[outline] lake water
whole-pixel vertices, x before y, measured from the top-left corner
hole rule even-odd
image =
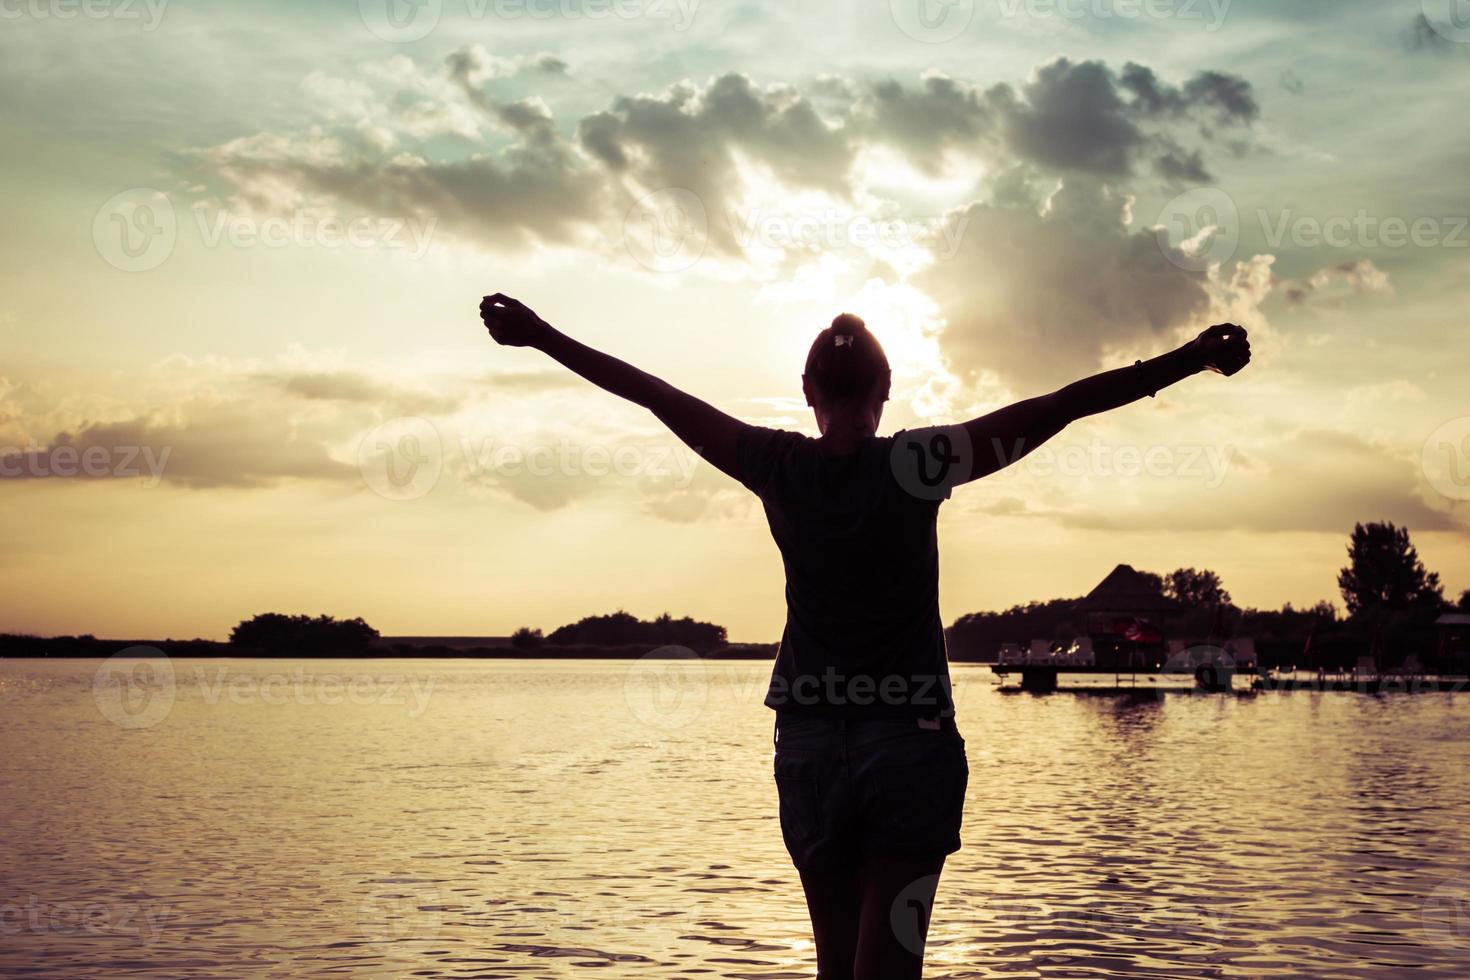
[[[0,661],[0,975],[276,976],[518,978],[575,976],[785,978],[811,976],[814,962],[800,888],[780,843],[770,771],[772,714],[761,706],[766,665],[503,661]],[[1444,694],[1034,695],[997,692],[984,667],[955,667],[958,708],[971,763],[964,848],[945,867],[927,977],[1466,977],[1470,961],[1470,697]]]

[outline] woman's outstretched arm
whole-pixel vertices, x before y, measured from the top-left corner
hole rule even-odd
[[[502,345],[531,347],[543,352],[582,377],[605,390],[649,409],[679,438],[704,459],[730,476],[736,476],[736,456],[739,434],[745,424],[652,375],[579,342],[558,331],[517,300],[498,293],[482,299],[481,316],[492,338]]]
[[[1148,361],[1085,378],[1046,395],[1023,400],[963,424],[974,463],[968,479],[973,480],[999,470],[1025,456],[1075,420],[1124,406],[1208,368],[1229,377],[1250,361],[1250,348],[1245,329],[1233,324],[1222,324],[1210,327],[1184,346]]]

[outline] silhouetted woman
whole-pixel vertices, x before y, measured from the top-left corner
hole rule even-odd
[[[1029,453],[1076,419],[1125,405],[1207,368],[1230,375],[1251,357],[1244,329],[1228,324],[1211,327],[1183,347],[1151,360],[1103,373],[960,424],[876,435],[891,381],[883,348],[858,317],[844,313],[816,336],[801,382],[821,437],[747,425],[661,380],[559,333],[519,301],[497,293],[483,300],[480,313],[493,339],[504,345],[535,347],[596,385],[649,409],[700,456],[759,495],[785,566],[787,619],[765,703],[776,711],[774,768],[783,838],[803,883],[813,927],[820,980],[900,980],[920,976],[924,943],[940,871],[947,855],[958,850],[968,766],[955,721],[938,596],[937,509],[954,487],[996,471]]]

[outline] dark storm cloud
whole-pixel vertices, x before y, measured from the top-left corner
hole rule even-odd
[[[1166,85],[1147,67],[1129,62],[1119,75],[1098,61],[1076,63],[1062,57],[1040,68],[1018,95],[1005,85],[991,90],[988,97],[1000,117],[1010,149],[1020,158],[1051,168],[1115,177],[1132,174],[1136,161],[1164,136],[1161,128],[1169,122],[1193,118],[1220,127],[1248,126],[1259,113],[1248,81],[1213,71],[1201,72],[1179,86]],[[1183,158],[1178,152],[1165,156],[1176,163]],[[1203,163],[1196,163],[1192,170],[1204,175]],[[1212,129],[1202,129],[1202,136],[1213,137]]]

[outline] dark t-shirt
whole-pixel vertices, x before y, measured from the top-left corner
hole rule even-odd
[[[750,426],[741,431],[737,460],[739,480],[760,497],[785,566],[787,618],[765,704],[779,711],[799,711],[847,717],[950,716],[953,712],[944,636],[938,604],[937,510],[949,487],[928,480],[929,447],[936,430],[923,429],[867,439],[851,455],[825,455],[816,439],[792,432]]]

